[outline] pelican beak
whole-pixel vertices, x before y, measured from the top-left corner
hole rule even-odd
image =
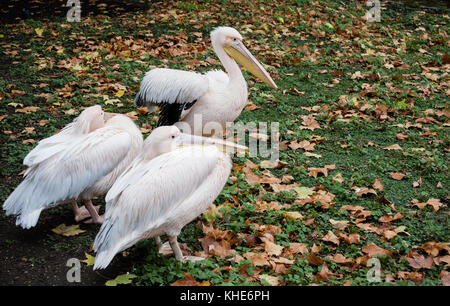
[[[117,113],[105,112],[104,113],[104,120],[107,121],[113,117],[117,115]]]
[[[255,76],[268,85],[272,87],[277,90],[279,89],[269,74],[261,64],[251,53],[244,45],[240,40],[236,40],[229,46],[224,47],[224,49],[230,57],[231,57]]]
[[[243,152],[249,151],[249,148],[232,142],[225,141],[221,139],[209,137],[205,137],[181,133],[177,139],[177,143],[179,146],[196,145],[213,145],[219,148],[221,151],[226,153]]]

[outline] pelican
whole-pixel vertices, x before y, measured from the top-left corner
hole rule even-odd
[[[154,237],[158,240],[160,235],[165,234],[169,236],[169,243],[174,253],[176,259],[182,261],[189,258],[183,257],[177,241],[177,237],[184,226],[193,220],[209,207],[221,191],[226,182],[231,170],[232,164],[230,156],[219,150],[217,146],[227,149],[236,148],[245,151],[246,147],[214,138],[207,138],[183,133],[175,126],[163,126],[155,129],[144,142],[142,151],[116,181],[106,196],[106,204],[105,219],[94,241],[94,249],[97,253],[93,269],[102,269],[107,267],[117,253],[133,245],[139,241]]]
[[[134,100],[136,106],[147,106],[149,111],[153,111],[155,107],[160,106],[160,117],[157,126],[172,125],[180,121],[185,122],[194,133],[200,135],[200,131],[194,128],[194,117],[201,114],[202,130],[208,122],[214,122],[224,129],[226,122],[233,122],[239,115],[245,106],[248,98],[247,84],[237,63],[241,65],[263,82],[274,88],[278,89],[275,83],[269,74],[259,62],[243,44],[242,37],[238,31],[230,27],[219,27],[211,32],[212,45],[214,50],[227,73],[219,70],[210,71],[205,74],[187,71],[159,68],[152,69],[146,73],[140,85],[140,90]],[[205,135],[212,135],[207,133],[201,132]]]
[[[76,220],[83,211],[76,205],[76,200],[80,199],[84,201],[85,207],[91,216],[94,223],[101,223],[102,219],[90,201],[94,197],[106,193],[112,185],[115,179],[128,165],[140,151],[143,143],[142,135],[131,119],[125,116],[110,113],[106,114],[99,105],[95,105],[86,109],[71,123],[62,129],[60,133],[40,141],[38,145],[24,158],[24,164],[30,167],[24,173],[24,179],[5,201],[3,207],[7,215],[16,215],[16,224],[26,228],[30,228],[36,225],[42,210],[67,202],[72,202]]]

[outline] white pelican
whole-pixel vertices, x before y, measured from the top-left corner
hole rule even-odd
[[[76,204],[77,199],[83,200],[95,223],[101,223],[102,219],[90,201],[93,197],[106,193],[112,185],[115,179],[134,158],[140,151],[143,143],[142,135],[132,120],[123,115],[105,114],[99,105],[86,108],[73,122],[69,124],[59,133],[43,140],[25,157],[24,164],[29,166],[24,175],[24,180],[10,195],[2,206],[7,215],[16,215],[16,224],[26,228],[35,226],[42,210],[67,202],[71,201],[76,215],[83,213]],[[111,119],[105,122],[105,116]]]
[[[205,74],[200,74],[195,72],[158,68],[148,71],[141,82],[140,90],[135,99],[135,106],[147,106],[151,112],[156,106],[160,106],[160,115],[158,126],[165,125],[172,125],[180,121],[186,122],[194,133],[194,115],[202,114],[202,128],[209,122],[218,123],[224,130],[226,122],[233,122],[239,115],[245,106],[248,99],[247,84],[236,61],[261,80],[272,87],[278,89],[276,85],[269,74],[258,61],[242,43],[242,37],[238,31],[229,27],[219,27],[211,32],[211,39],[213,48],[227,73],[220,70],[210,71]]]
[[[154,237],[158,240],[160,235],[165,234],[169,235],[169,241],[177,260],[184,260],[179,246],[177,242],[177,237],[185,225],[193,220],[209,207],[221,191],[227,180],[232,166],[231,158],[216,147],[217,145],[245,150],[247,148],[233,143],[213,138],[208,138],[181,133],[176,126],[164,126],[154,130],[144,142],[143,150],[116,181],[106,196],[106,208],[104,221],[94,241],[94,249],[97,253],[93,269],[102,269],[107,267],[117,253],[133,245],[138,241]],[[207,145],[182,146],[195,143]]]

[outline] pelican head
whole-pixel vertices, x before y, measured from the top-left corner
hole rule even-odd
[[[112,113],[105,112],[104,118],[105,116],[106,121],[105,126],[112,126],[122,128],[125,130],[139,130],[136,125],[130,117],[124,114],[120,114]]]
[[[104,119],[105,114],[100,105],[95,105],[90,107],[89,107],[82,111],[78,117],[73,121],[75,129],[81,134],[85,134],[93,131],[104,126],[105,122],[105,117]]]
[[[261,64],[251,53],[242,42],[243,38],[239,32],[235,29],[230,27],[219,27],[211,32],[211,39],[213,46],[216,51],[220,48],[224,50],[229,56],[250,72],[256,77],[262,81],[275,89],[279,89],[269,74]]]
[[[152,131],[152,132],[146,139],[144,143],[144,153],[147,159],[151,159],[162,154],[167,153],[179,148],[191,145],[212,145],[216,146],[223,151],[227,149],[235,149],[245,151],[249,148],[237,144],[219,139],[192,135],[183,133],[175,126],[161,126]]]

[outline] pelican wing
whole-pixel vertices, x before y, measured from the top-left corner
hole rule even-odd
[[[8,215],[12,214],[17,216],[16,224],[20,224],[23,228],[29,228],[36,224],[41,211],[66,200],[77,199],[80,193],[111,171],[126,155],[131,143],[129,134],[119,129],[111,127],[104,127],[79,138],[75,138],[73,142],[65,142],[65,147],[51,157],[31,167],[27,172],[24,180],[11,194],[5,202],[3,207]]]
[[[132,245],[163,224],[171,216],[170,214],[188,198],[193,195],[214,169],[219,157],[218,148],[211,146],[206,147],[194,146],[175,150],[145,162],[141,160],[131,165],[129,169],[117,180],[106,196],[107,202],[107,208],[105,214],[105,220],[94,242],[94,249],[97,253],[94,269],[106,267],[112,259],[116,253]]]
[[[136,106],[146,106],[152,109],[156,106],[160,106],[161,110],[160,117],[158,125],[171,125],[179,121],[188,113],[190,109],[201,96],[205,94],[209,87],[209,79],[203,75],[195,72],[186,71],[162,68],[156,68],[147,72],[142,81],[140,86],[140,90],[135,99]]]
[[[73,142],[74,138],[79,137],[84,135],[77,135],[73,132],[73,128],[74,123],[72,122],[63,129],[58,133],[47,138],[41,140],[36,147],[27,154],[23,161],[23,164],[29,166],[35,165],[47,159],[64,150],[67,146],[67,142]]]

